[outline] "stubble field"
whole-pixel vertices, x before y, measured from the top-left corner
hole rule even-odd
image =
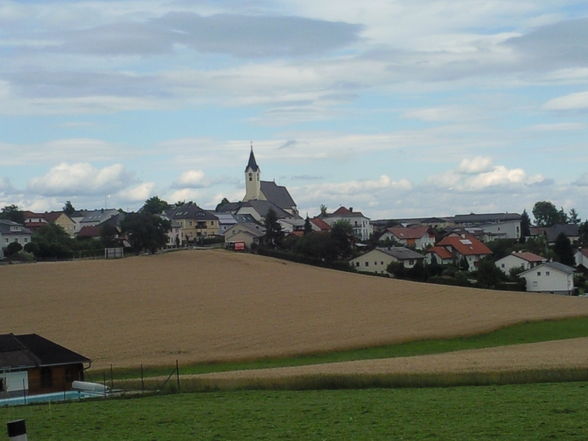
[[[258,256],[217,251],[188,251],[107,261],[102,260],[5,266],[0,268],[0,333],[37,333],[92,358],[94,367],[171,364],[177,359],[184,363],[273,357],[387,344],[419,339],[451,337],[485,332],[523,321],[588,316],[588,301],[582,298],[490,291],[447,286],[423,284],[334,271]]]

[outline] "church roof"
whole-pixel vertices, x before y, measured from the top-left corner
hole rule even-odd
[[[289,218],[293,216],[282,209],[278,206],[272,202],[267,200],[248,200],[250,201],[243,202],[241,206],[244,207],[252,207],[261,217],[265,218],[270,210],[271,208],[275,212],[278,219]]]
[[[246,172],[249,168],[250,169],[254,171],[258,171],[260,169],[259,168],[256,162],[254,154],[252,148],[250,154],[249,158],[248,163],[245,170]]]
[[[274,181],[261,181],[261,191],[267,200],[271,202],[277,206],[283,209],[287,209],[297,207],[293,199],[286,188],[286,187],[277,185]]]

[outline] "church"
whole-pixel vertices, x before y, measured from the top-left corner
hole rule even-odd
[[[278,185],[273,181],[265,181],[261,180],[261,170],[256,161],[252,147],[251,149],[248,162],[245,171],[245,195],[243,199],[242,207],[247,206],[251,206],[259,211],[268,212],[270,207],[277,213],[278,218],[291,217],[299,217],[297,206],[286,187]]]

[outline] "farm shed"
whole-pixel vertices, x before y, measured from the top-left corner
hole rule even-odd
[[[0,339],[0,397],[9,397],[26,393],[30,395],[69,390],[74,380],[84,380],[84,364],[91,364],[89,359],[36,334],[17,335],[11,334],[1,334]]]

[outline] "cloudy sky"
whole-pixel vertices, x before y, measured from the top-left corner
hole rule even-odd
[[[239,201],[244,195],[244,170],[251,140],[264,178],[287,186],[303,214],[316,214],[321,203],[333,210],[340,205],[352,206],[373,218],[530,210],[536,200],[549,200],[567,209],[576,208],[583,219],[588,218],[588,3],[584,0],[350,0],[250,1],[147,0],[1,0],[0,5],[0,206],[13,203],[30,210],[60,209],[68,199],[78,208],[139,208],[144,200],[155,194],[170,202],[190,200],[211,209],[224,197]]]

